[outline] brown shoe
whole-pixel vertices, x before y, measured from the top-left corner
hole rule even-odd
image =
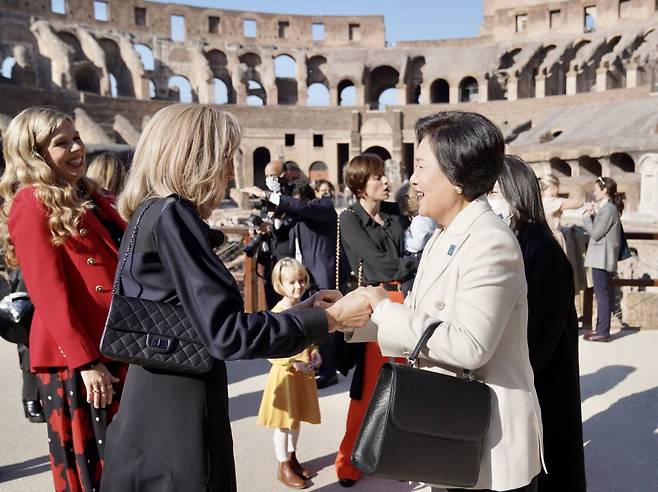
[[[303,489],[307,488],[306,481],[296,473],[293,469],[290,461],[280,462],[279,464],[277,476],[278,480],[288,487],[296,489]]]
[[[292,468],[296,474],[303,478],[308,479],[314,476],[313,472],[306,468],[301,464],[298,461],[296,457],[296,453],[292,452],[290,461]]]
[[[608,335],[601,335],[595,334],[586,339],[591,342],[609,342],[610,340],[610,336]]]

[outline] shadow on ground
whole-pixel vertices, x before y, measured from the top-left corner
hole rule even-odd
[[[631,374],[636,371],[636,367],[621,365],[611,365],[599,369],[593,373],[582,375],[580,380],[581,392],[581,403],[586,401],[589,398],[597,395],[601,395],[606,393],[625,380]]]
[[[45,455],[40,457],[27,460],[22,462],[0,467],[0,483],[7,482],[21,478],[38,474],[49,471],[50,465],[49,456]]]
[[[607,409],[589,418],[583,425],[588,486],[589,491],[643,491],[654,490],[658,481],[658,467],[656,467],[656,456],[658,456],[658,435],[656,431],[658,424],[658,387],[627,396],[614,403]]]

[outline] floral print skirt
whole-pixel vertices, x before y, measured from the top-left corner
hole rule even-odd
[[[96,409],[87,402],[87,393],[79,371],[66,368],[51,368],[37,371],[37,375],[42,383],[42,401],[47,423],[51,470],[53,474],[55,492],[99,492],[103,462],[103,450],[106,428],[118,408],[121,385],[125,378],[125,366],[108,364],[108,370],[122,381],[115,385],[115,394],[112,404],[104,409]]]

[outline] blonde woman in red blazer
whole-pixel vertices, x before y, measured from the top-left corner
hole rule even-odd
[[[20,266],[35,309],[30,335],[31,368],[38,376],[43,387],[42,396],[47,421],[51,463],[55,491],[91,491],[99,489],[105,428],[118,408],[118,393],[126,368],[101,358],[99,344],[111,297],[111,290],[117,262],[118,247],[125,224],[114,208],[114,197],[102,191],[86,178],[85,147],[69,116],[51,109],[30,108],[17,115],[9,125],[4,141],[5,172],[0,180],[0,195],[3,199],[0,232],[3,250],[8,264]]]

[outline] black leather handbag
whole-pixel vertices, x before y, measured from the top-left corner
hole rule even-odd
[[[152,201],[143,209],[135,223],[129,244],[115,279],[110,309],[101,341],[101,353],[110,359],[160,370],[193,374],[204,374],[212,368],[214,361],[197,335],[182,306],[170,303],[120,295],[120,279],[128,259],[133,250],[139,224],[144,214],[157,201]]]
[[[0,300],[0,336],[4,339],[12,343],[28,345],[29,341],[29,331],[34,311],[34,307],[27,292],[21,291],[16,291],[6,295],[6,296]]]
[[[440,323],[434,323],[427,328],[408,360],[408,364],[385,363],[381,369],[378,380],[363,421],[351,458],[353,464],[367,475],[390,479],[421,482],[453,487],[471,487],[476,484],[480,468],[482,443],[489,426],[491,398],[491,391],[486,384],[472,380],[469,371],[465,371],[464,379],[416,368],[414,366],[420,352]]]

